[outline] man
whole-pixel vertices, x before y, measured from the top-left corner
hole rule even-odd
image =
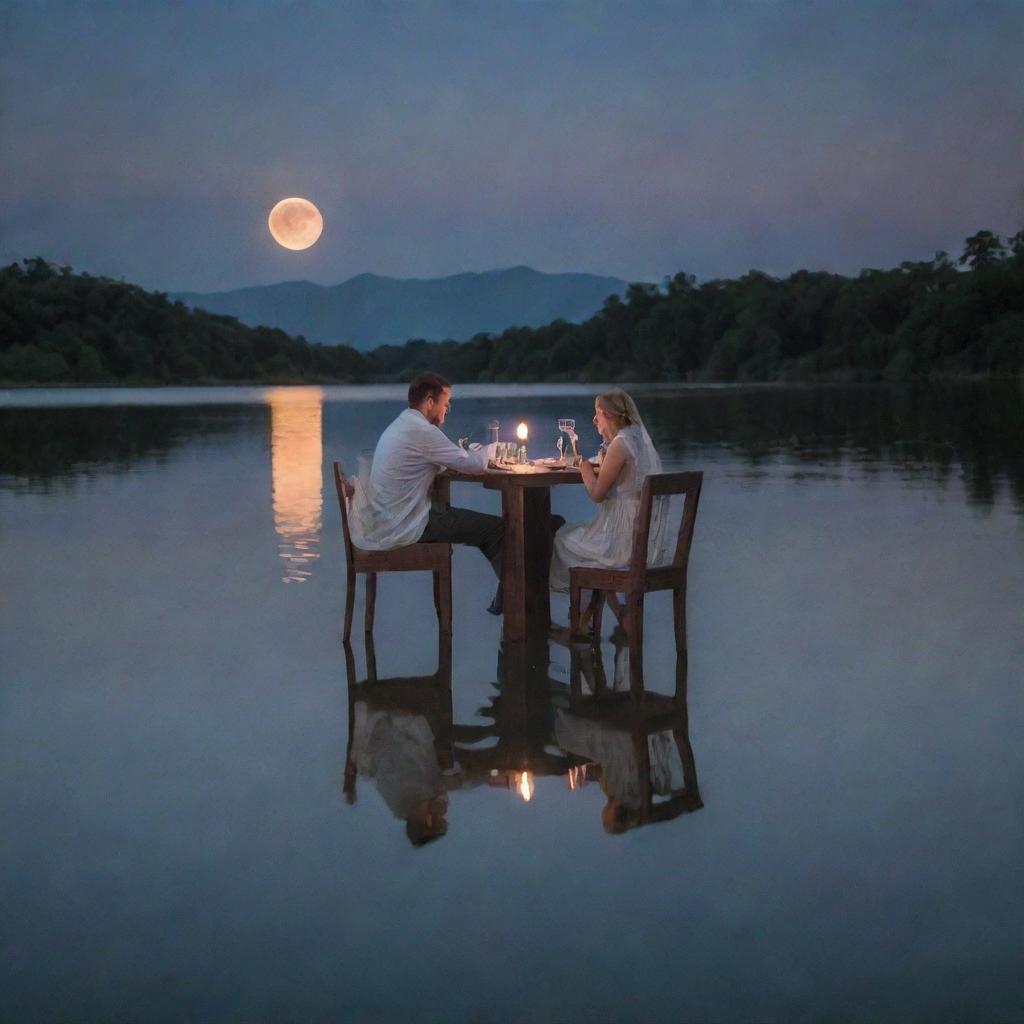
[[[407,837],[414,846],[421,846],[447,833],[448,788],[461,784],[457,774],[443,773],[439,765],[434,734],[425,715],[416,710],[397,707],[383,709],[373,707],[365,700],[357,700],[354,705],[353,738],[350,756],[351,778],[346,767],[346,798],[355,803],[355,774],[374,782],[379,793],[396,818],[405,821]]]
[[[460,508],[432,509],[429,492],[440,467],[469,471],[485,470],[496,445],[477,446],[467,451],[452,442],[440,431],[451,405],[451,384],[437,373],[425,372],[415,376],[408,389],[408,407],[386,428],[376,447],[366,493],[358,494],[352,519],[353,541],[362,548],[384,550],[419,542],[447,542],[477,546],[487,558],[499,580],[498,590],[488,611],[501,614],[501,557],[504,526],[501,517]]]

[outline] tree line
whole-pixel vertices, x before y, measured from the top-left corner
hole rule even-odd
[[[233,317],[212,314],[170,301],[167,295],[103,277],[73,273],[69,266],[55,266],[38,257],[0,269],[0,381],[55,384],[65,383],[190,384],[229,382],[355,381],[367,378],[365,357],[348,346],[317,345],[274,328],[245,326]]]
[[[371,382],[407,380],[421,369],[431,368],[458,382],[659,380],[674,381],[899,381],[962,376],[1013,376],[1024,373],[1024,230],[1005,241],[988,230],[969,236],[958,260],[941,251],[929,262],[905,262],[893,269],[864,269],[856,277],[802,270],[782,279],[754,270],[739,278],[698,282],[691,274],[679,273],[660,284],[632,283],[624,297],[610,295],[596,314],[580,324],[558,320],[538,328],[511,326],[499,334],[480,333],[468,341],[416,339],[362,353],[348,346],[314,344],[276,329],[245,326],[233,317],[210,314],[132,285],[56,267],[37,257],[0,270],[0,380],[19,383]]]

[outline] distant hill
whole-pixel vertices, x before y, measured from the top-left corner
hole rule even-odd
[[[331,288],[302,281],[210,293],[172,292],[171,298],[212,313],[232,315],[247,325],[275,327],[310,340],[330,344],[345,343],[365,352],[383,344],[400,344],[410,339],[466,340],[481,332],[499,332],[510,326],[536,327],[558,319],[580,322],[596,313],[610,294],[624,295],[627,285],[624,280],[581,273],[547,274],[522,266],[480,273],[464,273],[439,279],[398,279],[363,273]]]

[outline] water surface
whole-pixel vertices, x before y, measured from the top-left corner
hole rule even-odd
[[[345,571],[329,461],[354,462],[402,407],[401,388],[0,391],[0,800],[5,839],[0,849],[0,1019],[173,1021],[516,1020],[1018,1020],[1024,1013],[1021,852],[1024,619],[1024,405],[1018,384],[917,388],[636,388],[638,400],[667,465],[706,473],[690,569],[689,732],[703,807],[658,824],[607,832],[608,775],[592,767],[618,743],[611,726],[582,727],[565,719],[571,655],[557,644],[534,645],[527,659],[501,648],[498,622],[484,612],[494,581],[478,552],[457,551],[450,718],[465,754],[437,762],[448,790],[447,834],[421,848],[411,845],[387,772],[346,782],[348,672],[339,634]],[[558,416],[590,420],[588,387],[456,387],[450,436],[481,435],[489,418],[531,424],[531,455],[552,454]],[[429,677],[439,662],[428,579],[381,578],[374,655],[379,677]],[[646,681],[664,694],[675,686],[670,599],[654,594],[647,603]],[[386,719],[400,759],[422,766],[440,705],[427,699]],[[579,488],[557,488],[553,506],[571,521],[591,513]],[[496,512],[496,494],[456,484],[456,503]],[[520,776],[486,769],[506,755],[527,759],[529,801]],[[362,642],[352,652],[357,678],[366,674]],[[604,643],[605,670],[614,680],[615,648]]]

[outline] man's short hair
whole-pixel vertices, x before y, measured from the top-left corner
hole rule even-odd
[[[451,387],[450,382],[438,374],[430,371],[425,371],[416,375],[410,383],[408,391],[408,403],[410,408],[418,407],[428,396],[438,399],[443,391]]]

